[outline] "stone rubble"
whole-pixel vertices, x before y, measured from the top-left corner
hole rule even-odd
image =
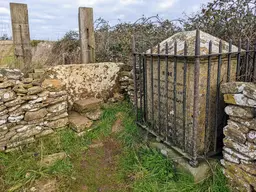
[[[39,81],[31,78],[24,78],[22,73],[18,70],[14,69],[1,69],[0,72],[0,151],[10,151],[15,148],[36,141],[34,139],[54,133],[56,129],[67,127],[68,123],[67,102],[67,94],[61,81],[54,79],[45,79],[41,85]]]
[[[224,141],[223,154],[223,158],[221,162],[224,168],[223,171],[226,176],[229,180],[232,187],[237,191],[245,191],[250,192],[256,190],[256,84],[252,83],[236,82],[229,83],[224,83],[221,87],[222,92],[224,95],[224,99],[228,106],[225,108],[225,112],[229,115],[228,125],[224,129],[224,134],[225,136]]]

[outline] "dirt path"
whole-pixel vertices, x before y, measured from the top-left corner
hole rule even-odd
[[[93,141],[92,143],[86,151],[82,153],[80,159],[75,160],[74,164],[75,170],[76,175],[74,177],[76,178],[73,184],[72,183],[71,191],[92,192],[96,191],[101,192],[121,192],[130,191],[128,186],[126,182],[122,176],[119,170],[118,164],[122,151],[122,147],[120,142],[116,139],[115,135],[119,130],[122,122],[119,117],[114,124],[112,128],[113,133],[109,136]]]

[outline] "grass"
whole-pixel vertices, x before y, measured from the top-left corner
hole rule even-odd
[[[61,191],[74,191],[76,185],[80,185],[84,177],[80,167],[78,166],[85,151],[87,151],[89,146],[93,141],[112,137],[122,144],[122,151],[118,160],[117,170],[117,174],[114,178],[116,183],[120,183],[124,181],[132,191],[139,192],[171,191],[220,192],[225,192],[229,191],[226,180],[219,167],[214,168],[214,175],[202,182],[195,184],[191,175],[176,169],[172,161],[164,157],[157,151],[149,148],[145,140],[141,137],[141,133],[134,123],[134,116],[130,106],[127,102],[104,106],[104,112],[99,122],[94,125],[95,129],[82,137],[77,137],[72,130],[68,130],[60,131],[51,137],[43,138],[32,144],[17,151],[6,154],[0,152],[0,191],[17,191],[23,188],[32,186],[35,180],[46,178],[57,178],[59,185]],[[68,158],[56,162],[53,166],[46,168],[40,166],[38,162],[45,155],[54,153],[64,151],[68,154]],[[112,135],[111,130],[112,126],[117,118],[116,114],[122,112],[122,121],[123,129],[120,133]]]

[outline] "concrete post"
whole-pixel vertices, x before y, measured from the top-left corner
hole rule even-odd
[[[81,55],[81,59],[82,63],[94,63],[95,61],[95,40],[94,33],[93,14],[93,9],[91,8],[80,7],[79,10],[79,16],[78,14],[79,20],[79,29],[80,37]]]
[[[28,19],[28,11],[27,6],[26,4],[10,3],[11,16],[12,26],[13,42],[15,50],[15,55],[18,61],[19,66],[15,66],[21,69],[22,71],[27,72],[31,63],[32,57],[30,42],[29,24]]]

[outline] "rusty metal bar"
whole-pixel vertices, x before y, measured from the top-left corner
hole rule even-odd
[[[177,116],[176,106],[177,94],[177,89],[176,91],[177,87],[177,57],[174,57],[174,69],[173,71],[174,75],[173,92],[173,111],[174,117],[173,128],[172,132],[173,130],[173,135],[175,139],[173,140],[174,144],[177,144],[177,127],[176,122],[177,124],[176,120]],[[175,41],[174,46],[174,55],[177,55],[177,41]]]
[[[230,69],[231,59],[231,54],[229,53],[228,55],[228,59],[227,74],[227,82],[231,81],[230,80],[230,73],[231,67]],[[231,52],[232,52],[232,40],[230,40],[229,43],[229,52]]]
[[[154,86],[153,71],[153,54],[152,56],[151,54],[151,59],[150,63],[151,67],[151,100],[152,98],[151,103],[151,107],[152,123],[152,129],[154,129],[154,125],[155,127],[154,122]],[[152,50],[153,51],[151,47],[150,52],[152,54]]]
[[[160,110],[161,106],[160,101],[161,96],[159,95],[161,94],[160,89],[161,76],[160,75],[160,58],[158,55],[158,60],[157,64],[158,62],[157,70],[158,68],[157,73],[158,79],[157,77],[158,81],[158,87],[157,91],[158,95],[158,132],[160,135],[161,129],[160,131],[161,123]],[[157,47],[157,52],[159,56],[160,54],[160,44],[158,44]]]
[[[246,48],[245,63],[245,80],[246,82],[249,81],[250,72],[249,71],[249,39],[247,39],[246,42]]]
[[[241,39],[239,39],[238,46],[237,61],[237,67],[236,72],[237,70],[236,79],[237,80],[239,81],[240,79],[240,71],[241,57]]]
[[[148,111],[147,106],[147,59],[144,55],[143,58],[143,80],[144,80],[143,82],[144,86],[143,84],[144,90],[143,88],[144,92],[144,122],[148,121],[147,120],[147,109]]]
[[[139,115],[140,113],[140,120],[139,118],[140,122],[142,120],[141,116],[142,117],[143,110],[142,106],[143,108],[142,101],[142,91],[143,87],[142,76],[142,71],[141,66],[142,68],[141,64],[142,60],[142,55],[139,55],[139,71],[138,69],[139,74],[138,76],[139,80],[138,78],[139,84],[139,91],[140,103],[140,107],[139,105],[140,110],[138,111],[140,111]]]
[[[168,63],[168,56],[166,56],[165,61],[166,66],[165,71],[165,88],[166,94],[165,92],[166,102],[166,131],[165,129],[166,133],[166,141],[168,141],[168,136],[169,132],[168,125],[168,110],[169,112],[168,105],[168,72],[169,68]],[[165,48],[165,54],[168,55],[168,44],[166,41]]]
[[[210,88],[211,78],[211,56],[209,56],[208,59],[208,63],[207,80],[207,84],[206,101],[206,108],[205,125],[205,131],[204,146],[206,146],[207,133],[209,128],[209,119],[210,103],[210,90],[211,86]],[[213,53],[212,52],[212,41],[210,41],[209,44],[209,54]],[[205,147],[205,149],[205,155],[207,152]]]
[[[183,150],[186,151],[186,145],[187,147],[186,142],[186,114],[187,108],[186,110],[187,104],[187,58],[185,57],[184,59],[184,63],[183,80],[183,143],[184,147],[183,145]],[[184,45],[184,56],[186,56],[187,56],[187,43],[185,40]]]
[[[199,124],[198,126],[199,110],[199,84],[200,66],[200,58],[198,57],[200,54],[200,32],[198,29],[196,32],[195,51],[195,57],[194,76],[194,93],[193,112],[193,134],[192,143],[193,147],[192,156],[192,160],[190,161],[190,165],[194,167],[198,166],[197,146],[197,142],[198,138],[197,139],[198,130]]]
[[[220,55],[218,59],[217,77],[217,85],[216,89],[217,87],[216,94],[216,103],[215,120],[215,124],[214,141],[214,152],[217,152],[217,140],[218,134],[217,136],[218,132],[218,120],[219,122],[218,118],[220,103],[220,86],[221,70],[222,60],[222,56]],[[222,53],[222,41],[220,41],[219,44],[219,53]]]
[[[253,61],[253,65],[254,69],[253,76],[253,82],[255,82],[256,84],[256,43],[254,44],[254,48]]]
[[[136,61],[135,46],[135,39],[133,35],[132,38],[132,43],[133,59],[133,70],[134,86],[134,99],[135,109],[136,121],[138,121],[138,110],[137,95],[137,85],[136,70]]]

